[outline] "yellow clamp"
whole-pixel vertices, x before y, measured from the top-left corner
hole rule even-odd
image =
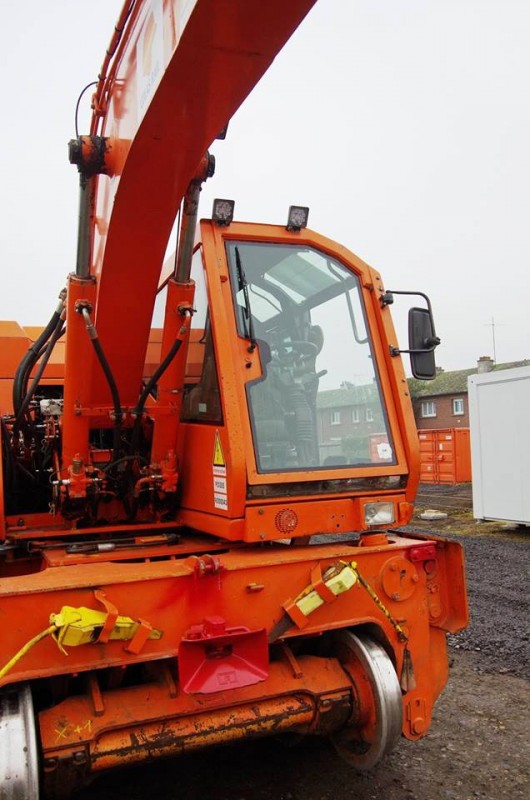
[[[99,642],[104,643],[110,640],[129,641],[125,651],[135,654],[139,653],[148,639],[161,639],[163,631],[152,628],[149,623],[141,619],[135,621],[131,618],[113,613],[93,610],[83,607],[75,608],[63,605],[60,612],[51,614],[49,627],[32,638],[0,669],[0,680],[4,678],[23,657],[38,643],[48,636],[52,637],[64,655],[68,655],[65,646],[75,646]],[[98,599],[104,599],[104,595],[100,591]]]
[[[56,632],[52,635],[61,651],[66,654],[65,646],[76,646],[97,642],[108,618],[108,613],[83,607],[76,608],[64,605],[59,613],[50,614],[50,623],[55,626]],[[143,626],[147,626],[145,639],[161,639],[162,631],[154,629],[141,621],[135,621],[130,617],[118,615],[115,619],[112,628],[105,639],[131,641]]]
[[[353,561],[349,562],[340,561],[330,567],[320,576],[318,570],[313,570],[311,584],[302,591],[296,598],[283,606],[288,615],[299,628],[303,628],[307,623],[307,617],[326,602],[331,602],[337,596],[347,591],[357,584],[363,587],[377,606],[392,624],[401,642],[406,642],[408,638],[406,633],[398,623],[370,585],[357,569],[357,562]]]
[[[352,561],[350,565],[342,561],[329,567],[322,575],[322,581],[324,585],[335,597],[347,591],[353,587],[357,581],[357,574],[355,570],[356,563]],[[294,601],[294,604],[304,616],[308,616],[325,603],[326,599],[321,594],[322,586],[316,588],[312,582]]]
[[[299,629],[303,629],[308,623],[308,616],[326,602],[331,602],[339,595],[349,590],[355,585],[362,586],[372,600],[393,626],[400,642],[405,644],[403,655],[403,663],[400,684],[403,691],[407,692],[412,690],[416,687],[416,683],[407,634],[388,609],[368,582],[359,572],[355,561],[349,562],[339,561],[322,573],[319,566],[313,569],[311,576],[311,583],[294,599],[284,604],[283,608],[286,614],[273,628],[269,636],[269,642],[274,642],[288,630],[292,623],[296,624]]]
[[[290,600],[283,605],[283,609],[291,620],[302,630],[308,623],[308,616],[325,603],[333,602],[336,597],[352,588],[357,581],[356,566],[355,562],[348,563],[343,561],[339,561],[328,567],[323,574],[319,563],[311,571],[311,582],[294,600]]]

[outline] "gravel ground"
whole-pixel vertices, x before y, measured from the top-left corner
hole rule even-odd
[[[423,485],[418,495],[417,509],[413,523],[407,530],[431,531],[457,539],[464,545],[471,622],[466,630],[448,638],[451,647],[481,654],[479,669],[485,672],[509,673],[530,680],[530,649],[529,598],[526,588],[529,576],[528,557],[530,545],[530,527],[512,526],[499,522],[477,523],[472,517],[471,483],[453,486],[441,485]],[[420,514],[428,507],[447,512],[446,520],[434,522],[420,520]]]
[[[463,513],[460,507],[442,523],[426,523],[416,517],[411,527],[457,537],[465,546],[471,618],[469,629],[449,638],[451,665],[449,684],[436,708],[431,730],[423,740],[413,743],[404,740],[374,771],[362,776],[353,771],[339,759],[327,741],[306,739],[298,748],[287,748],[274,738],[221,748],[165,762],[103,776],[78,796],[79,800],[141,800],[155,796],[160,800],[332,800],[383,800],[526,800],[530,795],[530,766],[528,752],[528,724],[530,705],[530,651],[527,586],[528,578],[527,556],[530,532],[511,533],[490,524],[476,526],[469,511]],[[471,531],[474,535],[462,535],[460,530]],[[451,503],[451,492],[444,493]]]
[[[456,649],[476,652],[481,654],[477,668],[484,672],[509,673],[530,680],[530,605],[527,591],[530,538],[526,541],[481,536],[477,538],[462,537],[464,541],[471,620],[467,629],[449,638],[449,644]]]

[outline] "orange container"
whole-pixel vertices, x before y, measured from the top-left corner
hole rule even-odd
[[[425,483],[456,484],[471,481],[471,464],[470,433],[469,428],[447,428],[441,429],[423,430],[419,432],[420,454],[420,482]]]

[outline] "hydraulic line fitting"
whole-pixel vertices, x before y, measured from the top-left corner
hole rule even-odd
[[[98,174],[106,174],[108,171],[108,165],[106,164],[105,157],[109,149],[108,142],[108,137],[94,135],[92,136],[81,136],[76,139],[70,140],[68,147],[69,163],[76,165],[81,176],[86,179]]]
[[[149,467],[147,474],[137,480],[134,489],[134,496],[139,497],[141,492],[145,490],[156,491],[161,491],[165,493],[171,493],[176,491],[178,479],[177,463],[175,451],[171,450],[160,464],[156,463],[152,463]]]
[[[102,483],[101,473],[98,469],[84,463],[80,455],[76,454],[67,469],[69,477],[52,481],[54,503],[61,503],[63,499],[74,500],[86,499],[87,493],[89,486],[94,492],[98,492]]]

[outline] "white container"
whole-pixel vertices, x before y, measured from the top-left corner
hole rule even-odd
[[[530,367],[523,367],[472,375],[468,379],[468,388],[471,442],[473,513],[475,518],[481,520],[501,520],[523,524],[530,524]]]

